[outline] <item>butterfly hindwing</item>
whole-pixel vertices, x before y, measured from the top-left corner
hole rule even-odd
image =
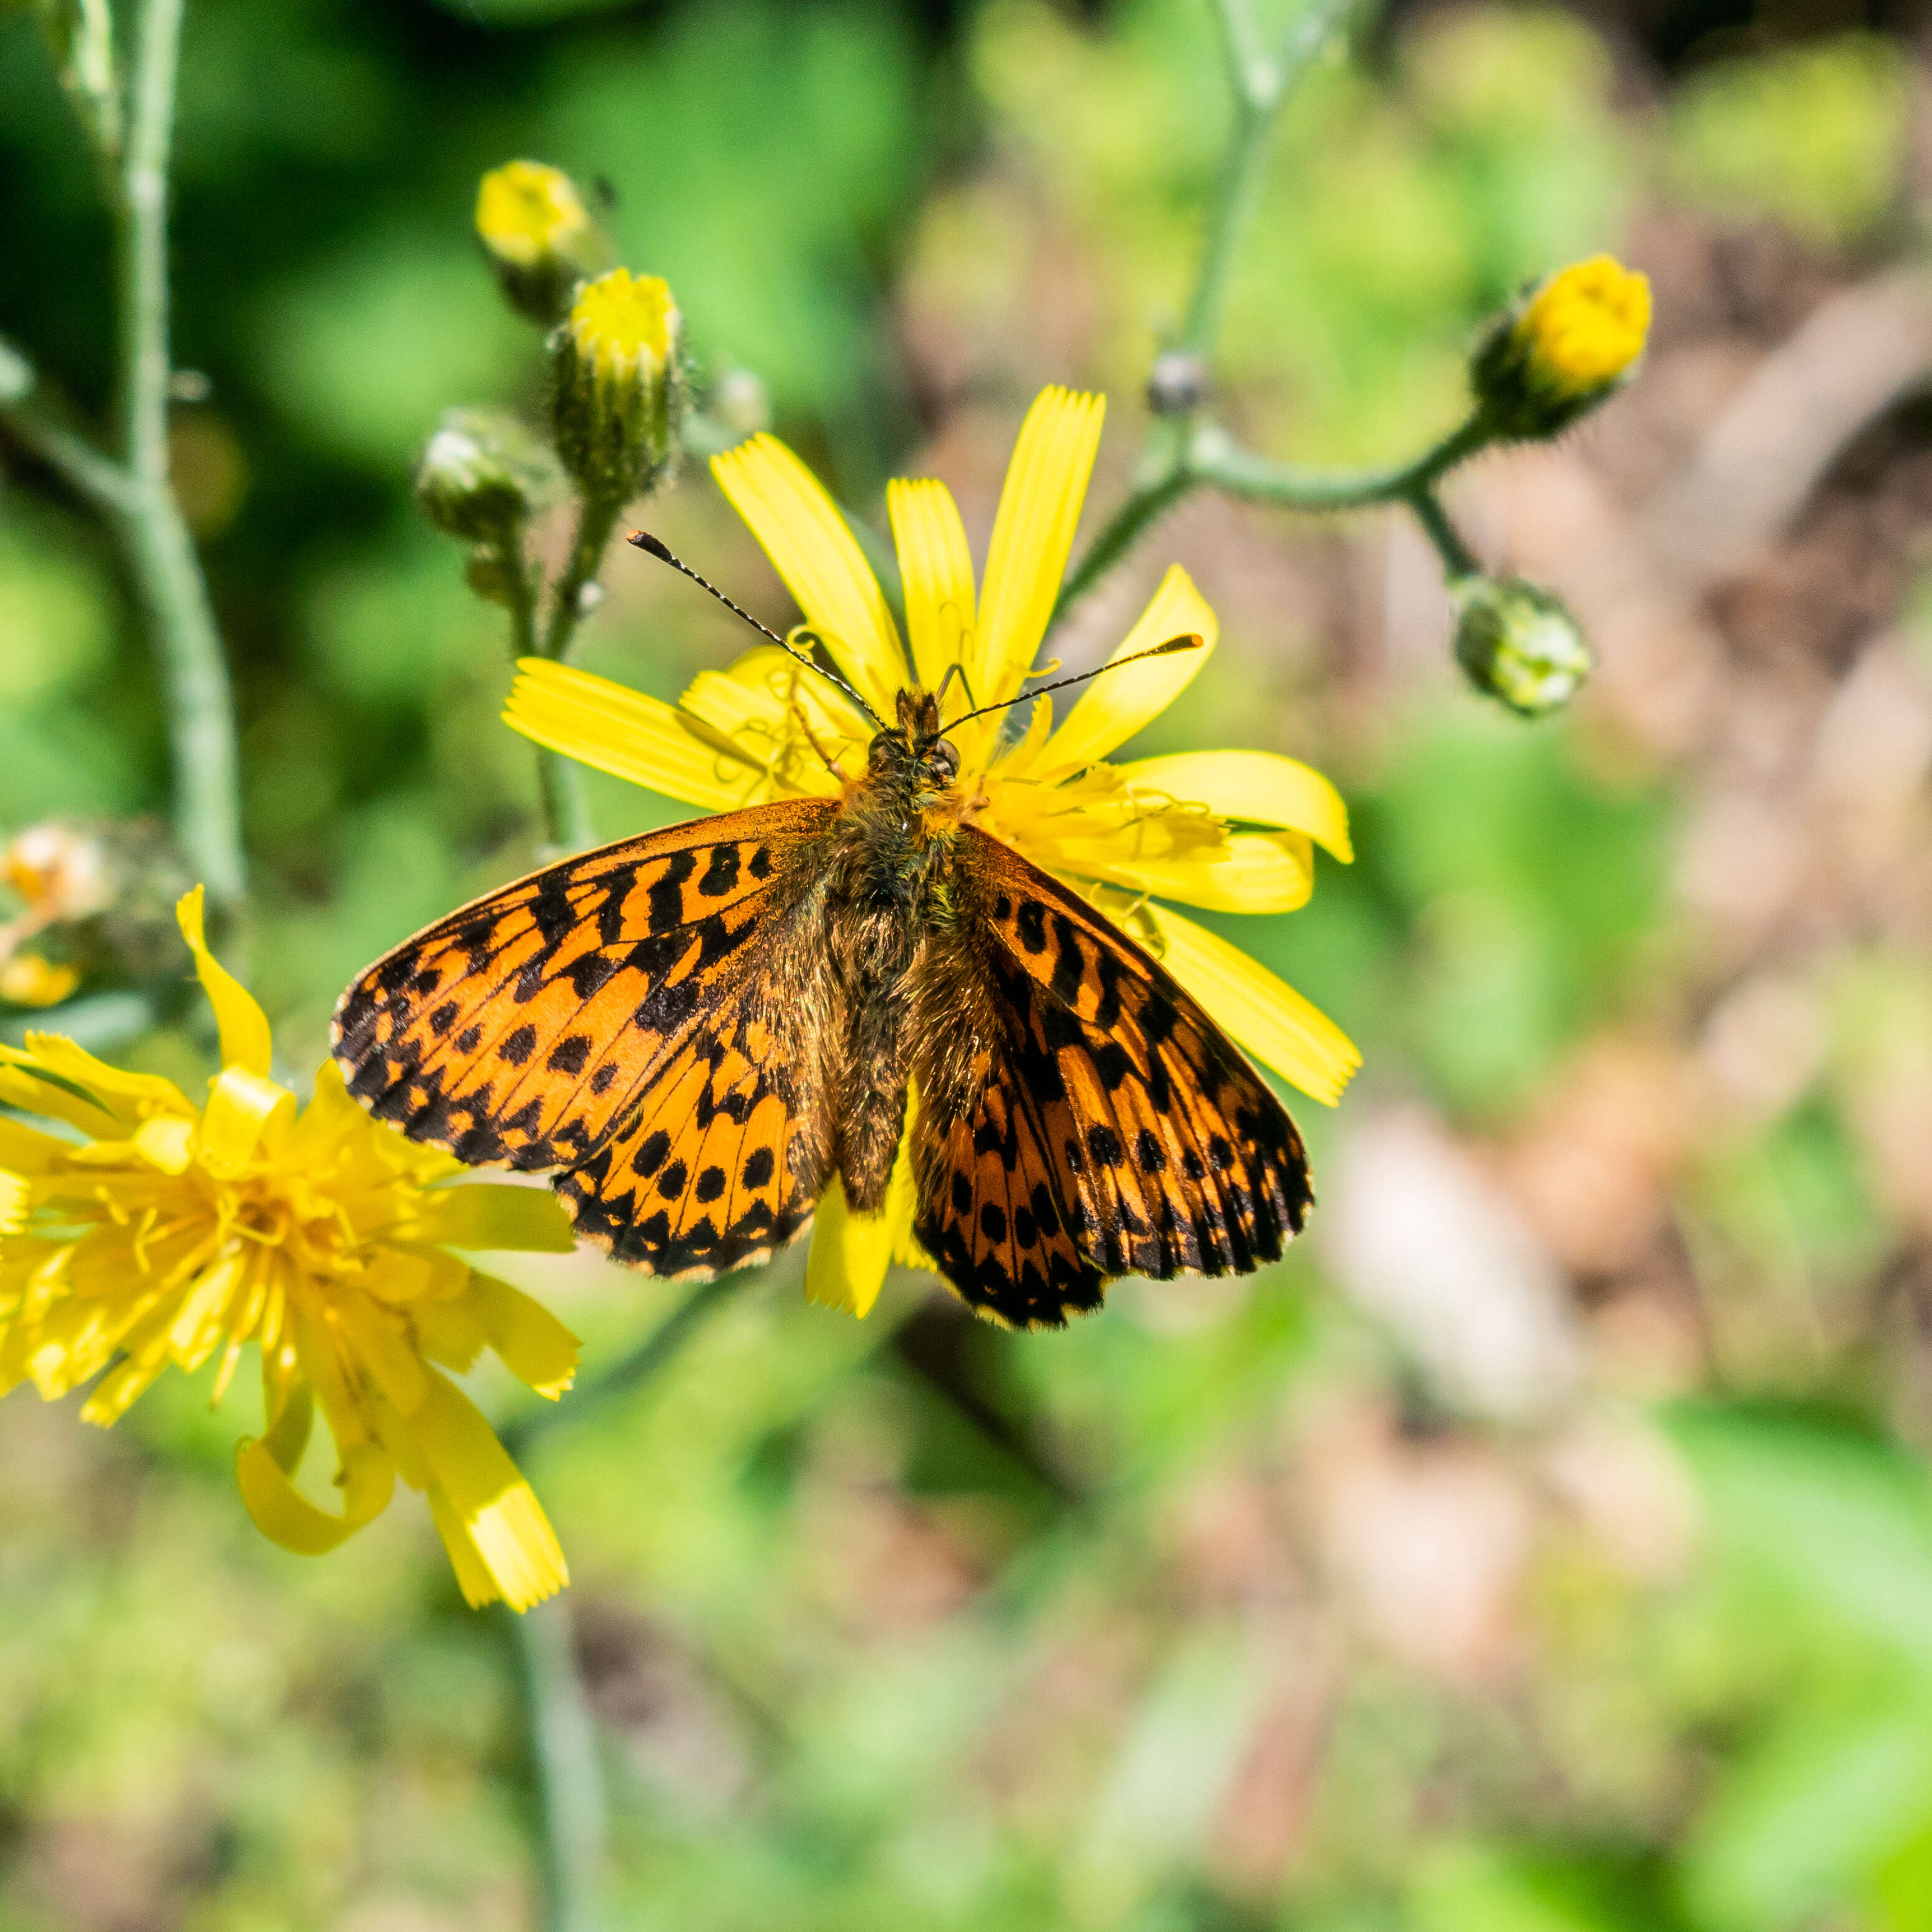
[[[557,1191],[578,1229],[622,1262],[662,1277],[706,1276],[763,1259],[793,1238],[810,1219],[830,1172],[832,1134],[820,1040],[795,1022],[800,989],[776,973],[753,975],[661,1066],[620,1128],[591,1157],[556,1181]]]
[[[466,1162],[530,1169],[577,1166],[594,1155],[711,1012],[729,1003],[756,968],[760,935],[785,898],[788,858],[821,832],[836,808],[829,800],[784,800],[639,836],[571,859],[479,899],[430,927],[366,970],[344,994],[334,1021],[335,1051],[353,1094],[412,1138],[446,1147]]]
[[[1083,900],[1000,842],[970,826],[958,833],[956,874],[965,944],[950,953],[952,973],[980,968],[980,984],[958,1004],[992,1015],[990,1054],[966,1105],[922,1114],[918,1238],[968,1300],[1017,1324],[1059,1324],[1068,1312],[1096,1304],[1106,1279],[1130,1272],[1156,1277],[1245,1271],[1279,1257],[1312,1202],[1305,1156],[1293,1123],[1256,1072],[1159,962]],[[1043,1171],[1058,1227],[1049,1236],[1033,1202]],[[1030,1211],[1023,1220],[1012,1210],[1022,1195]]]

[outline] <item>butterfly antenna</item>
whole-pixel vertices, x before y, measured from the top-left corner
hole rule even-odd
[[[626,541],[686,575],[780,649],[840,688],[882,730],[884,722],[854,686],[752,615],[710,581],[674,554],[659,539],[648,532],[637,529],[627,533]],[[807,630],[798,633],[820,643],[816,633]]]
[[[1205,640],[1196,633],[1174,637],[1157,646],[1112,662],[1083,674],[1054,682],[996,704],[980,707],[953,720],[944,728],[950,731],[971,718],[1000,710],[1051,692],[1082,683],[1104,674],[1143,660],[1203,648]]]

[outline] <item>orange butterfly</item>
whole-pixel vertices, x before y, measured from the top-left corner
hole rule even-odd
[[[782,800],[631,838],[554,866],[450,914],[369,968],[343,996],[333,1034],[350,1088],[376,1116],[472,1163],[548,1171],[578,1228],[623,1262],[665,1277],[703,1277],[765,1258],[806,1226],[835,1176],[854,1214],[882,1212],[903,1132],[910,1132],[916,1238],[938,1270],[973,1306],[1013,1326],[1054,1326],[1098,1304],[1110,1277],[1246,1272],[1280,1257],[1312,1202],[1302,1141],[1287,1113],[1250,1063],[1156,959],[1084,900],[979,826],[934,692],[910,688],[871,742],[864,773],[833,796]],[[696,578],[652,538],[632,539]],[[1187,637],[1146,656],[1196,646]]]

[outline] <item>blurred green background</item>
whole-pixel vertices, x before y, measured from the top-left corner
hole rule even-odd
[[[1456,421],[1477,322],[1527,277],[1609,248],[1652,275],[1658,305],[1650,361],[1631,391],[1562,446],[1484,459],[1451,494],[1473,543],[1570,600],[1604,656],[1573,713],[1526,728],[1454,680],[1436,568],[1408,530],[1380,516],[1327,525],[1199,499],[1075,615],[1063,654],[1090,659],[1177,556],[1221,610],[1218,659],[1145,748],[1278,748],[1330,772],[1349,796],[1359,860],[1280,920],[1220,921],[1352,1033],[1367,1058],[1330,1115],[1300,1102],[1323,1204],[1308,1240],[1252,1281],[1116,1290],[1108,1310],[1062,1336],[1013,1336],[974,1324],[926,1280],[897,1277],[866,1323],[806,1306],[785,1259],[713,1323],[662,1384],[552,1432],[530,1468],[569,1553],[580,1660],[610,1783],[616,1922],[628,1928],[1127,1928],[1129,1932],[1916,1932],[1932,1924],[1932,300],[1918,266],[1932,137],[1918,22],[1828,2],[1405,7],[1364,22],[1290,106],[1238,276],[1218,375],[1226,418],[1258,447],[1320,461],[1402,456]],[[530,747],[496,721],[509,675],[500,617],[415,513],[409,472],[446,407],[541,393],[539,345],[500,302],[468,230],[478,176],[518,154],[601,183],[628,265],[668,276],[702,379],[748,370],[776,425],[858,515],[896,472],[944,476],[982,549],[1020,415],[1048,381],[1106,388],[1112,398],[1094,503],[1124,490],[1144,424],[1138,392],[1192,275],[1228,113],[1206,0],[584,4],[581,0],[192,0],[179,128],[176,357],[208,382],[175,416],[176,470],[234,661],[246,758],[256,982],[292,1075],[319,1060],[346,980],[416,926],[531,862]],[[412,1497],[326,1559],[263,1542],[233,1492],[234,1438],[252,1426],[244,1377],[220,1412],[203,1378],[161,1384],[110,1436],[23,1392],[0,1406],[0,1926],[62,1932],[509,1932],[536,1922],[529,1748],[503,1620],[466,1612]],[[0,442],[0,826],[120,827],[130,932],[172,890],[164,742],[141,628],[99,528]],[[31,9],[0,9],[0,333],[34,355],[85,417],[103,411],[110,365],[109,232]],[[730,619],[620,554],[578,661],[667,697],[740,647]],[[775,620],[783,592],[700,464],[652,513],[680,552]],[[137,943],[83,956],[91,976],[69,1013],[119,1058],[188,1072],[206,1052],[190,1007],[128,1036]],[[574,1258],[518,1277],[620,1354],[682,1292]],[[678,814],[646,794],[592,778],[599,831],[610,836]]]

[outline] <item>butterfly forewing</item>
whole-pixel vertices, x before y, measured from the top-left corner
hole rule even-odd
[[[411,1138],[446,1147],[467,1162],[530,1169],[578,1166],[593,1155],[709,1016],[735,1000],[760,955],[760,937],[784,898],[789,856],[822,830],[836,808],[826,800],[786,800],[645,835],[568,860],[478,900],[429,928],[365,971],[343,996],[334,1036],[352,1093]]]
[[[919,1238],[968,1299],[1017,1324],[1058,1323],[1069,1311],[1094,1306],[1107,1276],[1245,1271],[1280,1256],[1312,1200],[1299,1134],[1257,1072],[1158,962],[1078,896],[1003,844],[969,826],[958,835],[958,892],[969,943],[946,958],[984,962],[980,1003],[994,1016],[999,1031],[982,1090],[952,1118],[929,1109],[920,1120]],[[956,998],[961,989],[934,988],[934,998]]]

